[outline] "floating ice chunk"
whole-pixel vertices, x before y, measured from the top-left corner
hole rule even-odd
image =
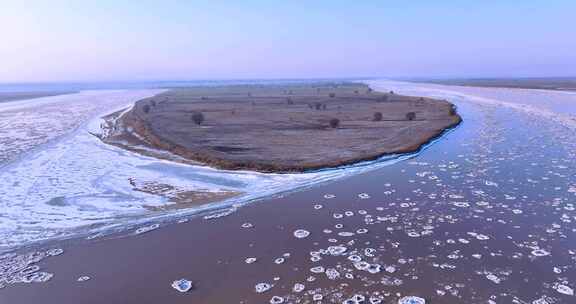
[[[149,232],[159,228],[161,226],[158,224],[153,224],[151,225],[138,228],[135,232],[137,234],[141,234]]]
[[[366,199],[370,198],[370,195],[366,193],[361,193],[357,196],[361,199]]]
[[[46,282],[52,278],[53,274],[45,272],[36,272],[25,275],[20,279],[24,283],[39,283]]]
[[[547,256],[551,253],[543,249],[536,249],[532,251],[531,254],[538,257]]]
[[[338,235],[344,237],[350,237],[355,235],[355,233],[351,232],[339,232]]]
[[[304,291],[305,287],[305,285],[300,283],[295,283],[295,284],[292,289],[294,293],[295,292],[298,293]]]
[[[192,281],[190,281],[186,279],[180,279],[172,282],[171,286],[178,291],[182,293],[187,292],[191,289],[192,289],[193,285]]]
[[[368,232],[368,229],[362,228],[359,229],[355,232],[359,234],[364,234]]]
[[[335,280],[340,277],[340,273],[335,269],[333,268],[330,268],[326,269],[325,273],[328,279],[333,280]]]
[[[366,269],[369,273],[374,274],[379,273],[381,270],[381,265],[377,264],[372,264]]]
[[[361,261],[360,262],[354,263],[354,267],[359,270],[363,270],[363,271],[367,270],[370,266],[369,262]]]
[[[398,302],[398,304],[424,304],[426,303],[425,299],[415,296],[408,296],[401,298]]]
[[[243,228],[252,228],[254,227],[252,223],[247,222],[245,223],[244,223],[240,226]]]
[[[55,249],[51,249],[46,252],[48,256],[56,256],[61,255],[64,251],[63,249],[59,248],[53,248]]]
[[[365,248],[364,251],[364,253],[366,256],[373,257],[375,252],[376,252],[376,249],[372,248]]]
[[[379,298],[374,297],[370,297],[369,299],[369,303],[372,304],[379,304],[383,303],[383,300]]]
[[[466,202],[453,202],[453,206],[454,204],[455,206],[465,208],[470,206],[470,203]]]
[[[498,187],[498,183],[486,180],[485,183],[487,186],[491,186]]]
[[[315,204],[317,205],[314,205],[314,209],[318,210],[322,208],[323,208],[323,206],[319,204]]]
[[[486,275],[486,278],[491,281],[497,284],[499,284],[501,281],[502,280],[495,275],[490,273]]]
[[[393,266],[386,266],[385,269],[386,272],[390,273],[394,273],[396,270],[397,269]]]
[[[273,296],[270,300],[270,304],[280,304],[284,303],[284,298],[282,297],[277,296]]]
[[[532,300],[532,304],[553,304],[553,302],[552,301],[548,301],[546,296],[542,296],[542,297],[533,301]]]
[[[207,215],[203,217],[203,218],[207,220],[216,219],[223,217],[228,216],[238,210],[236,209],[238,208],[234,207],[227,210],[220,212]]]
[[[27,267],[19,271],[21,272],[19,272],[21,275],[25,275],[36,272],[40,270],[40,267],[36,265],[31,265]]]
[[[285,259],[281,257],[276,259],[275,259],[274,263],[277,264],[283,264],[285,261]]]
[[[296,238],[305,238],[309,236],[310,234],[310,232],[306,230],[302,229],[297,229],[299,230],[295,230],[294,233],[293,233]]]
[[[573,289],[565,285],[559,284],[555,286],[556,291],[562,294],[572,296],[574,295],[574,293]]]
[[[257,258],[253,257],[249,257],[245,259],[245,263],[250,264],[251,264],[257,261]]]
[[[325,271],[324,267],[320,266],[317,266],[312,268],[309,270],[313,273],[317,273],[315,274],[322,273]]]
[[[83,282],[87,281],[91,279],[89,276],[82,276],[78,278],[77,281],[79,282]]]
[[[350,255],[349,257],[348,255],[348,260],[349,260],[355,263],[358,262],[359,262],[363,259],[358,255]]]
[[[325,194],[324,197],[326,199],[331,199],[337,197],[333,194]]]
[[[321,301],[323,299],[323,295],[321,294],[314,294],[313,296],[313,300],[316,301]]]
[[[329,251],[330,255],[337,256],[342,254],[347,251],[347,248],[343,246],[329,246],[328,249],[328,253]]]
[[[263,293],[269,290],[273,287],[273,285],[268,283],[259,283],[255,285],[255,291],[258,293]]]

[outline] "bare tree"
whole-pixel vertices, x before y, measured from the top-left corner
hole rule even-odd
[[[340,124],[340,120],[336,118],[332,118],[329,122],[331,128],[338,128]]]
[[[200,125],[204,122],[205,119],[203,114],[200,112],[195,112],[191,114],[191,119],[195,124]]]
[[[416,117],[416,113],[414,112],[410,112],[406,113],[406,119],[411,121],[415,119]]]

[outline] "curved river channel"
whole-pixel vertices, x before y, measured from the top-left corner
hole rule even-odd
[[[98,132],[98,117],[158,91],[97,91],[43,98],[42,108],[61,103],[100,100],[107,105],[86,110],[76,124],[61,126],[43,111],[42,124],[58,134],[52,138],[31,142],[0,168],[0,245],[6,250],[43,240],[81,235],[96,236],[110,230],[134,233],[155,230],[146,237],[162,244],[166,260],[185,258],[186,264],[154,263],[152,255],[129,255],[144,267],[138,288],[155,290],[138,295],[143,299],[184,303],[192,299],[173,294],[166,276],[154,276],[160,272],[177,278],[202,273],[202,285],[193,293],[201,299],[199,303],[266,303],[278,297],[289,303],[343,302],[358,295],[376,303],[392,303],[404,295],[419,295],[434,303],[575,303],[576,273],[576,92],[447,86],[378,80],[366,82],[376,90],[446,99],[456,104],[464,122],[418,153],[391,157],[354,166],[303,174],[262,174],[250,172],[226,172],[199,166],[192,167],[145,157],[102,144],[88,132]],[[197,208],[157,212],[145,207],[166,204],[165,198],[132,191],[129,178],[166,183],[190,190],[243,192],[240,197]],[[67,286],[81,274],[65,268],[54,270],[54,291],[40,291],[26,295],[26,287],[6,288],[5,299],[32,303],[48,294],[57,300],[60,286]],[[222,240],[188,248],[201,236],[182,232],[181,224],[188,232],[202,230],[202,240]],[[115,272],[110,267],[83,267],[97,280],[99,271]],[[70,253],[70,261],[88,258],[89,253],[79,249]],[[14,124],[0,126],[0,139],[26,135],[3,134]],[[23,109],[13,102],[11,108],[0,106],[0,114]],[[66,296],[87,304],[81,292],[72,292]],[[115,278],[109,277],[110,283],[100,282],[100,288],[114,289]],[[124,242],[136,247],[144,240],[128,237]],[[112,246],[120,252],[131,252],[119,241]],[[254,256],[259,262],[252,264],[244,260]],[[270,288],[260,293],[255,291],[255,286]],[[136,287],[123,280],[124,288]],[[67,252],[57,259],[67,261]],[[222,281],[222,271],[226,271],[227,279]]]

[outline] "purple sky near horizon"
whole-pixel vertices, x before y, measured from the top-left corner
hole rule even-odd
[[[75,81],[116,81],[270,78],[404,77],[535,77],[576,76],[576,28],[573,21],[576,2],[560,0],[457,1],[277,1],[133,1],[0,0],[0,82]]]

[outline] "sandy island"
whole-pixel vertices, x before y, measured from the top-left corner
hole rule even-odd
[[[461,120],[453,105],[447,101],[397,95],[393,92],[383,93],[373,91],[367,85],[356,83],[315,83],[310,84],[254,85],[187,88],[173,89],[159,95],[139,101],[128,111],[110,116],[106,127],[108,131],[103,138],[105,142],[150,155],[166,158],[166,152],[183,160],[205,164],[220,169],[237,170],[241,169],[265,172],[300,172],[344,165],[375,159],[388,154],[414,152],[449,128],[456,126]]]

